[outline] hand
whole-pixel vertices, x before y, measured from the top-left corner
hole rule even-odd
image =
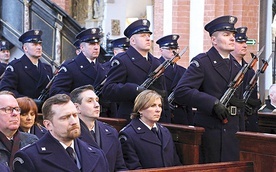
[[[146,88],[142,86],[138,86],[136,89],[138,93],[141,93],[142,91],[146,90]]]
[[[216,114],[219,119],[225,123],[227,119],[227,115],[228,116],[230,115],[228,110],[221,102],[217,101],[216,101],[213,107],[213,110],[215,114]]]

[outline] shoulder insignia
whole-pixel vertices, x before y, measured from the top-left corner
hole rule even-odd
[[[25,163],[24,162],[24,160],[22,158],[18,157],[16,157],[13,161],[13,167],[15,163],[18,162],[21,164]]]
[[[190,65],[195,64],[196,67],[199,67],[200,66],[198,61],[194,60],[192,60],[190,64]]]
[[[67,72],[67,68],[64,66],[62,66],[59,71],[59,72],[63,70],[64,70],[65,74]]]
[[[111,62],[111,67],[115,66],[120,64],[119,60],[115,59]]]
[[[6,70],[10,69],[11,72],[14,72],[14,68],[10,65],[9,64],[6,68]]]
[[[123,135],[119,136],[119,138],[120,142],[121,140],[126,141],[127,141],[127,137],[124,135]]]

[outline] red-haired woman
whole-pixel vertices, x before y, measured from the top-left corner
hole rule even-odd
[[[18,103],[20,108],[21,108],[20,119],[20,125],[19,130],[25,132],[30,133],[35,135],[39,138],[40,138],[48,131],[42,125],[37,122],[38,114],[38,109],[36,103],[31,98],[27,97],[19,97],[21,98],[17,98]]]

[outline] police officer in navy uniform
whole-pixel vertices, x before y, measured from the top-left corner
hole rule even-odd
[[[3,76],[3,72],[4,74],[5,68],[6,68],[10,58],[10,51],[9,42],[4,40],[0,40],[0,80]]]
[[[151,54],[149,53],[151,46],[150,36],[152,32],[149,30],[150,22],[145,19],[140,19],[130,24],[125,30],[124,35],[130,39],[130,46],[126,52],[118,54],[117,57],[112,60],[111,64],[112,66],[108,74],[107,80],[104,86],[103,91],[103,95],[108,99],[119,104],[117,115],[116,117],[120,118],[124,118],[130,121],[130,114],[132,111],[134,100],[138,93],[145,89],[139,86],[147,79],[149,74],[153,71],[160,65],[160,61]],[[169,107],[167,99],[166,89],[164,77],[162,76],[156,80],[149,89],[153,89],[160,93],[164,97],[165,103],[165,107],[164,112],[161,118],[161,122],[170,122],[170,116]]]
[[[6,68],[5,73],[1,81],[0,86],[0,90],[6,90],[10,91],[14,93],[16,97],[21,97],[26,96],[35,99],[37,99],[50,80],[53,76],[52,69],[50,65],[42,63],[40,59],[42,55],[42,38],[41,40],[42,30],[31,30],[26,32],[19,37],[19,41],[24,45],[22,47],[25,54],[21,58],[13,60],[14,61],[10,62]]]
[[[76,55],[79,55],[81,53],[80,44],[81,43],[79,39],[78,39],[72,44],[75,46],[76,50],[75,49]]]
[[[237,100],[236,105],[237,106],[241,105],[238,109],[238,111],[240,119],[240,131],[252,131],[257,132],[258,130],[258,114],[257,112],[260,107],[261,103],[261,102],[257,97],[257,87],[255,87],[251,94],[250,98],[248,99],[247,104],[243,104],[242,100]],[[238,29],[237,27],[237,32],[235,35],[235,50],[231,52],[231,53],[241,68],[247,63],[244,59],[244,58],[247,53],[247,46],[246,42],[248,38],[246,35],[247,29],[247,27],[239,27]],[[247,72],[244,77],[244,79],[242,87],[242,95],[246,88],[246,87],[249,83],[255,73],[255,72],[252,68],[247,71]]]
[[[78,111],[68,95],[62,94],[58,94],[47,99],[43,105],[42,111],[43,113],[43,124],[49,131],[38,141],[35,143],[25,147],[16,153],[13,162],[13,167],[15,172],[46,172],[44,171],[63,172],[67,171],[74,172],[93,172],[97,171],[105,172],[109,172],[107,160],[102,150],[91,145],[79,139],[80,131],[80,127],[78,115]]]
[[[269,89],[269,93],[268,93],[269,95],[267,100],[265,100],[265,104],[259,109],[259,112],[268,112],[270,113],[275,112],[276,106],[276,84],[272,84]]]
[[[174,56],[173,50],[174,51],[178,54],[179,48],[178,43],[179,35],[173,34],[172,35],[168,35],[163,37],[156,41],[160,48],[161,56],[159,59],[162,64],[164,61],[172,59]],[[184,73],[186,70],[185,68],[177,64],[172,65],[168,66],[164,73],[165,78],[166,82],[167,93],[169,94],[173,94],[173,91],[181,77]],[[191,126],[193,119],[192,121],[193,117],[192,108],[187,106],[183,106],[177,105],[173,102],[170,106],[172,111],[173,116],[172,119],[172,123],[188,125],[189,123]]]
[[[118,139],[118,134],[117,130],[113,127],[105,123],[98,120],[100,113],[100,108],[99,99],[97,95],[95,94],[94,89],[92,85],[87,85],[76,88],[70,94],[72,101],[75,105],[79,112],[80,123],[81,131],[80,139],[92,145],[95,145],[103,150],[107,158],[109,164],[109,168],[110,172],[125,170],[127,170],[123,157],[122,151],[120,143]]]
[[[111,63],[116,56],[118,54],[124,52],[128,49],[130,45],[129,40],[129,38],[125,37],[121,37],[123,38],[119,38],[112,41],[111,42],[114,55],[108,62],[104,63],[104,66],[110,69],[111,67]],[[115,65],[114,62],[113,65]]]
[[[226,107],[219,101],[220,99],[227,89],[230,82],[234,79],[240,68],[234,59],[234,57],[229,53],[234,50],[235,36],[236,30],[234,25],[237,21],[237,18],[233,16],[221,16],[208,23],[205,27],[205,30],[208,31],[213,45],[210,50],[205,53],[202,53],[193,58],[188,68],[180,80],[175,90],[175,101],[180,104],[195,107],[197,108],[194,119],[195,126],[205,127],[205,131],[202,136],[201,162],[205,163],[231,161],[239,160],[239,156],[238,141],[235,134],[239,129],[239,117],[234,113],[230,114],[227,107]],[[231,108],[235,111],[235,106]]]

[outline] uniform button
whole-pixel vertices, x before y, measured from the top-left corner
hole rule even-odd
[[[224,132],[226,132],[226,129],[223,129]]]

